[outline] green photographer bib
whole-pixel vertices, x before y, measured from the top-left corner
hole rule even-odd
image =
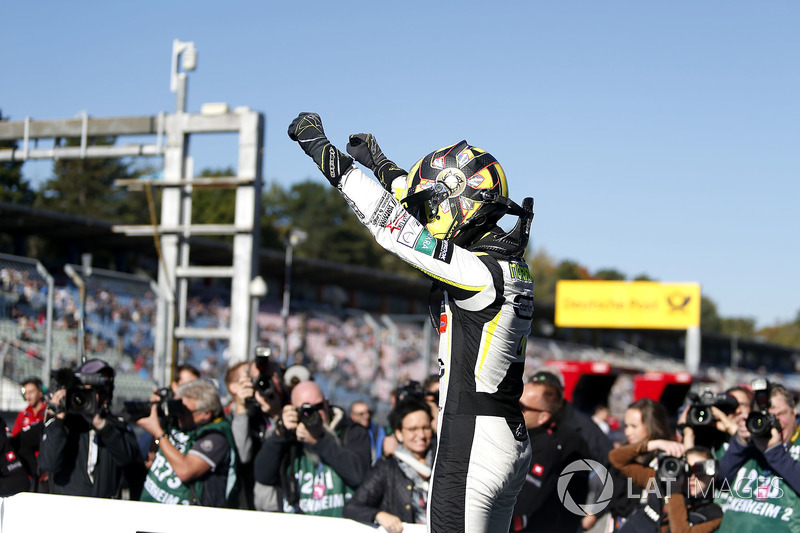
[[[316,462],[306,454],[301,454],[290,467],[289,476],[294,472],[298,487],[299,499],[297,508],[292,506],[284,499],[284,512],[297,512],[297,509],[303,514],[326,516],[341,517],[343,508],[346,502],[350,500],[354,492],[332,468],[320,461]]]
[[[140,500],[144,501],[170,504],[197,505],[202,501],[203,484],[200,480],[188,483],[182,482],[175,473],[171,465],[159,449],[154,459],[146,478]],[[236,449],[229,423],[222,418],[220,418],[187,433],[174,429],[170,430],[169,438],[171,443],[184,455],[190,450],[194,443],[209,432],[215,431],[224,435],[230,447],[226,495],[231,503],[238,497],[236,488]]]
[[[718,531],[724,533],[748,533],[758,531],[767,531],[771,533],[800,533],[800,498],[781,478],[771,471],[763,458],[752,458],[747,460],[739,470],[735,481],[731,486],[729,491],[716,500],[724,511],[723,520]],[[800,445],[797,432],[790,442],[789,453],[796,462],[800,459]]]

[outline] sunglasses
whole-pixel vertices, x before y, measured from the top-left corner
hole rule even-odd
[[[520,402],[519,404],[520,408],[523,412],[528,411],[537,412],[545,412],[550,413],[550,411],[545,409],[541,409],[528,406]]]

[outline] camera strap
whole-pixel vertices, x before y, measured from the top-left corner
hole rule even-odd
[[[89,443],[88,442],[87,464],[87,473],[92,484],[95,482],[94,475],[94,471],[97,463],[98,453],[98,445],[96,432],[93,426],[88,433]]]

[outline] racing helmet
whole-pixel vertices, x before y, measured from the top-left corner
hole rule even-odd
[[[505,174],[499,162],[489,153],[462,141],[456,144],[445,147],[428,154],[414,165],[408,175],[408,190],[402,201],[409,212],[423,224],[437,239],[454,239],[460,235],[464,235],[469,228],[482,228],[496,223],[508,210],[508,189]]]

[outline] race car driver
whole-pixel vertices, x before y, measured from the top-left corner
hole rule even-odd
[[[302,113],[290,125],[289,134],[314,161],[331,184],[336,187],[379,244],[423,272],[433,281],[432,316],[438,316],[440,383],[438,447],[431,484],[428,511],[429,532],[469,532],[508,531],[515,499],[524,481],[531,451],[518,401],[522,392],[525,345],[533,313],[533,281],[523,258],[533,215],[533,200],[527,197],[521,207],[509,199],[503,168],[489,153],[463,142],[435,151],[418,162],[408,174],[384,156],[371,134],[351,135],[347,151],[375,173],[380,185],[355,166],[352,159],[335,148],[326,137],[318,114]],[[496,222],[508,212],[520,217],[514,229],[505,233]]]

